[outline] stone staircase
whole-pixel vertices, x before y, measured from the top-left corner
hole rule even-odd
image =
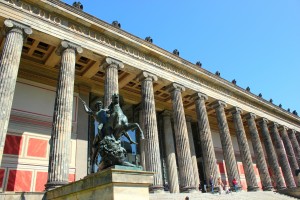
[[[189,196],[188,200],[296,200],[296,198],[291,197],[274,192],[270,191],[266,191],[248,192],[243,191],[239,192],[234,192],[227,194],[220,194],[222,195],[217,194],[203,193],[198,192],[192,193],[182,193],[178,194],[162,193],[150,194],[150,200],[186,200]]]

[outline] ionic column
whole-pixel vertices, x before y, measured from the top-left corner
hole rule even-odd
[[[263,150],[260,139],[258,133],[257,127],[255,121],[255,114],[251,113],[248,113],[245,117],[247,120],[248,125],[252,143],[254,154],[256,158],[256,163],[259,172],[262,185],[262,189],[267,191],[271,191],[273,187],[272,184],[268,169],[268,168]]]
[[[289,129],[288,131],[288,135],[292,144],[294,151],[295,155],[298,165],[299,167],[300,165],[300,147],[297,141],[296,135],[296,131],[292,129]]]
[[[236,107],[234,107],[231,111],[233,118],[238,143],[242,161],[244,170],[245,170],[245,174],[247,185],[247,190],[250,191],[256,191],[259,189],[258,186],[253,166],[252,161],[251,155],[246,136],[242,119],[241,114],[242,112],[240,108]]]
[[[295,176],[295,170],[300,168],[299,167],[297,161],[292,144],[288,135],[287,130],[288,128],[284,126],[283,125],[280,129],[281,133],[282,141],[283,139],[284,146],[288,159],[292,172],[293,176]]]
[[[146,170],[149,171],[155,172],[153,185],[151,187],[152,192],[163,190],[163,184],[161,168],[161,163],[159,145],[158,133],[157,124],[155,104],[154,98],[153,85],[153,81],[157,81],[157,77],[150,73],[144,71],[140,74],[139,78],[141,82],[142,103],[143,117],[144,136],[145,136],[143,143],[145,154],[145,160]]]
[[[198,121],[199,133],[201,144],[202,150],[205,169],[206,174],[205,175],[207,183],[211,175],[215,178],[214,182],[216,183],[219,176],[216,160],[211,131],[208,118],[205,102],[207,100],[207,96],[205,94],[201,93],[195,93],[197,94],[193,95],[195,101],[196,107],[197,119]]]
[[[82,53],[82,48],[70,42],[62,41],[61,46],[58,52],[61,54],[61,64],[60,68],[55,100],[52,129],[50,144],[50,151],[48,173],[48,180],[46,186],[46,190],[49,190],[58,187],[62,185],[68,184],[69,176],[70,144],[71,140],[72,124],[73,98],[74,86],[76,53]]]
[[[220,132],[220,136],[223,152],[223,157],[224,155],[226,169],[229,181],[229,183],[232,187],[232,180],[235,178],[240,186],[241,185],[240,178],[238,171],[237,164],[231,139],[231,138],[227,121],[224,109],[226,106],[225,102],[221,101],[217,101],[211,106],[215,109],[217,117],[218,124]]]
[[[193,172],[192,161],[190,151],[189,141],[184,110],[181,92],[185,90],[184,87],[176,83],[172,83],[169,87],[172,97],[173,111],[175,131],[175,137],[178,161],[180,184],[180,190],[183,192],[190,192],[195,190],[195,185],[194,176],[190,173]]]
[[[273,179],[276,183],[276,189],[281,190],[281,189],[285,189],[284,182],[279,166],[279,165],[276,154],[271,138],[267,125],[268,121],[266,118],[261,118],[258,122],[260,126],[264,144],[265,150],[266,150],[268,165],[271,169],[273,175]]]
[[[16,82],[20,61],[24,39],[32,33],[32,28],[9,19],[4,20],[5,32],[5,41],[2,52],[0,60],[0,109],[1,107],[0,116],[0,164],[2,161],[2,159],[5,142],[9,121],[15,88]]]
[[[118,70],[124,67],[124,65],[122,62],[112,58],[108,57],[105,59],[105,63],[102,66],[105,72],[105,80],[104,91],[104,108],[107,108],[110,104],[112,100],[112,95],[115,94],[119,94],[118,79]]]
[[[177,172],[176,155],[175,151],[173,134],[171,120],[171,113],[172,112],[164,110],[162,114],[163,115],[164,135],[165,151],[167,162],[168,177],[169,187],[171,193],[179,193],[178,174]]]
[[[186,120],[188,135],[190,147],[191,156],[193,169],[194,178],[195,182],[195,186],[197,191],[199,190],[200,180],[199,176],[197,163],[197,159],[195,151],[193,135],[192,131],[191,122],[192,119],[188,117],[186,117]]]
[[[270,126],[272,141],[273,139],[275,149],[276,151],[279,162],[282,169],[282,174],[283,172],[284,179],[288,188],[292,188],[296,187],[296,186],[291,170],[291,168],[288,161],[286,153],[283,146],[282,141],[279,134],[277,127],[278,127],[278,124],[274,122],[272,122]]]

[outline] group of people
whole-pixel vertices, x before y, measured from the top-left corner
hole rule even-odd
[[[209,184],[211,188],[211,194],[212,192],[214,195],[214,190],[215,186],[219,188],[218,189],[219,194],[221,194],[225,192],[225,194],[227,194],[231,193],[230,186],[226,185],[225,186],[223,182],[222,181],[220,176],[217,180],[217,182],[215,185],[214,180],[214,178],[212,174],[209,179]],[[237,192],[238,190],[238,183],[236,179],[235,178],[232,180],[232,184],[234,188],[234,191]]]

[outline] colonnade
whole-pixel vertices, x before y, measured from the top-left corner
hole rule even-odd
[[[230,111],[233,118],[234,126],[247,183],[248,191],[258,191],[258,185],[253,167],[253,163],[243,123],[243,117],[247,122],[257,165],[259,172],[263,190],[271,190],[273,186],[271,176],[275,181],[276,189],[292,188],[296,186],[294,178],[294,171],[299,168],[299,161],[300,149],[295,130],[289,129],[274,122],[270,122],[265,118],[260,118],[256,121],[256,114],[250,113],[243,115],[240,108],[234,106]],[[68,183],[69,167],[69,146],[71,138],[72,114],[76,55],[82,52],[82,48],[78,45],[68,41],[62,41],[58,52],[61,57],[61,61],[56,94],[53,118],[53,124],[50,143],[50,151],[48,177],[46,189],[54,188]],[[182,93],[186,88],[179,83],[172,83],[167,88],[170,93],[173,107],[172,111],[163,111],[163,118],[164,141],[170,190],[172,193],[196,191],[200,184],[190,119],[186,117],[182,100]],[[4,145],[13,98],[24,38],[33,31],[29,27],[11,20],[5,20],[6,32],[6,37],[0,61],[0,107],[3,109],[0,113],[0,163],[2,159]],[[141,143],[144,156],[142,160],[146,170],[155,172],[153,184],[150,189],[154,192],[163,190],[161,159],[154,97],[153,82],[157,81],[158,77],[150,72],[144,71],[137,77],[141,83],[141,92],[142,100],[141,104],[142,122],[145,138]],[[208,96],[196,90],[192,97],[195,103],[198,127],[198,135],[200,139],[205,169],[206,181],[212,175],[216,179],[219,175],[208,116],[205,104]],[[215,109],[228,179],[230,184],[235,177],[240,184],[240,178],[230,132],[228,126],[227,117],[225,113],[226,103],[218,99],[211,105]],[[103,66],[105,73],[104,93],[105,98],[104,105],[109,106],[112,94],[118,93],[118,70],[124,67],[122,61],[107,57]],[[258,124],[261,130],[261,140],[257,128]],[[262,144],[264,144],[266,155],[265,157]],[[175,122],[172,128],[171,118]],[[271,175],[268,170],[268,165],[271,170]],[[175,131],[173,140],[172,130]]]

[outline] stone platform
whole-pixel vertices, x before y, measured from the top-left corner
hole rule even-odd
[[[149,187],[153,182],[153,178],[154,172],[149,172],[143,171],[139,168],[135,168],[119,166],[115,166],[106,170],[88,176],[83,179],[74,182],[64,186],[51,190],[46,193],[46,200],[76,200],[80,199],[91,200],[134,200],[144,200],[149,199]]]

